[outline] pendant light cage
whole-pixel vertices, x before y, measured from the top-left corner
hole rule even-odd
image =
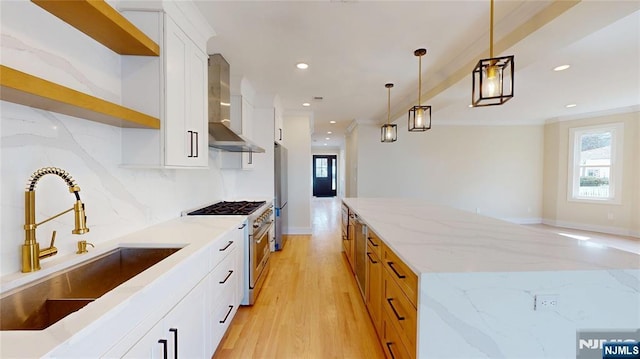
[[[421,58],[427,53],[426,49],[422,48],[414,51],[414,55],[419,58],[418,102],[418,104],[410,109],[408,113],[408,131],[415,132],[421,132],[431,129],[431,106],[425,105],[421,105],[421,91],[422,93],[421,85],[422,81],[421,80],[422,69],[421,64]]]
[[[513,97],[514,93],[514,55],[495,58],[482,59],[477,64],[472,73],[472,105],[475,107],[501,105]]]
[[[513,97],[514,83],[514,56],[494,57],[493,46],[493,29],[494,7],[494,0],[490,0],[490,45],[489,58],[480,60],[477,64],[472,72],[472,106],[475,107],[501,105]]]
[[[387,123],[381,127],[381,142],[389,143],[397,140],[397,124],[390,124],[390,89],[394,86],[391,82],[384,85],[388,90],[388,114]]]

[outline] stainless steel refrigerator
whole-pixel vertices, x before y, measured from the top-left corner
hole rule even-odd
[[[276,143],[275,146],[275,197],[274,201],[275,217],[275,250],[282,250],[284,244],[282,240],[282,236],[287,227],[287,190],[288,186],[287,177],[287,149],[283,146]]]

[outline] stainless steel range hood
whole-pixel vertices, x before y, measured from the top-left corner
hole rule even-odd
[[[231,100],[230,91],[230,67],[226,60],[219,54],[209,55],[208,82],[208,97],[209,119],[208,123],[209,139],[209,147],[217,148],[223,150],[231,152],[245,152],[264,153],[265,150],[250,140],[236,133],[228,127],[230,116],[230,104]]]

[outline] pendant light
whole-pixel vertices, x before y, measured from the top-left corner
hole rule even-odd
[[[414,55],[419,58],[418,103],[409,110],[408,115],[408,130],[415,132],[421,131],[425,131],[431,128],[431,106],[421,106],[421,72],[422,74],[421,65],[421,58],[427,53],[426,49],[422,48],[414,51]]]
[[[381,127],[381,142],[395,142],[397,139],[397,124],[390,124],[390,93],[391,89],[394,85],[392,83],[388,83],[384,85],[388,90],[388,116],[387,123]]]
[[[514,55],[493,58],[493,28],[494,6],[494,0],[491,0],[490,31],[490,58],[480,60],[477,64],[472,73],[472,106],[477,107],[484,106],[501,105],[513,97],[514,71]]]

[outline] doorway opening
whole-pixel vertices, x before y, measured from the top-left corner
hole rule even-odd
[[[320,197],[335,197],[337,192],[337,155],[313,155],[313,196]]]

